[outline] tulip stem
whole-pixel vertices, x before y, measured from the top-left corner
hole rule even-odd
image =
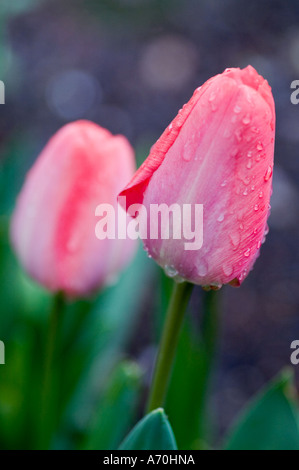
[[[59,334],[62,321],[63,313],[65,306],[65,301],[63,293],[59,292],[53,297],[53,303],[49,318],[49,322],[46,334],[45,353],[43,367],[43,376],[41,384],[41,401],[40,424],[40,443],[42,449],[46,449],[50,445],[52,433],[55,427],[56,413],[55,401],[57,396],[58,383],[57,385],[57,372],[55,364],[58,359],[57,356],[57,344],[60,339]]]
[[[147,409],[148,412],[163,406],[169,382],[180,332],[183,321],[186,308],[192,291],[193,285],[187,282],[175,283],[173,289],[167,312],[155,369],[149,397]]]

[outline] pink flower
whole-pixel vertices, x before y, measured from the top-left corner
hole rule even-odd
[[[135,170],[134,152],[126,138],[122,136],[113,136],[110,132],[91,122],[85,121],[77,121],[64,126],[52,137],[29,172],[17,202],[12,221],[11,232],[12,243],[21,262],[29,274],[34,279],[52,291],[62,291],[72,296],[83,296],[105,285],[132,257],[136,243],[130,240],[98,240],[95,234],[96,219],[95,210],[98,205],[104,203],[117,205],[116,198],[119,191],[132,176]]]
[[[269,84],[249,65],[246,69],[228,69],[223,73],[212,78],[195,91],[189,102],[185,105],[152,148],[149,156],[120,195],[126,197],[127,206],[136,203],[142,203],[149,213],[151,204],[203,204],[203,247],[196,251],[185,251],[183,239],[145,239],[144,244],[147,251],[170,275],[204,286],[218,287],[225,283],[240,285],[252,267],[258,255],[267,230],[267,222],[272,185],[275,126],[275,107]]]

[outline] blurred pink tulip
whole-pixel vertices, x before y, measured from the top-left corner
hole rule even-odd
[[[149,206],[153,204],[203,204],[203,247],[197,251],[185,251],[183,239],[145,239],[144,243],[146,250],[165,270],[170,276],[204,286],[217,288],[226,283],[238,286],[244,280],[256,260],[266,233],[272,184],[275,125],[275,107],[269,84],[249,65],[246,69],[228,69],[223,73],[212,78],[196,90],[189,102],[185,105],[152,148],[149,156],[120,195],[126,197],[127,208],[134,203],[142,203],[149,214]]]
[[[97,240],[95,233],[96,218],[95,211],[98,204],[105,203],[117,206],[116,198],[119,191],[132,176],[136,168],[133,150],[126,138],[122,136],[113,136],[110,132],[91,122],[85,121],[77,121],[64,126],[52,137],[29,172],[17,202],[12,221],[11,236],[14,248],[24,267],[31,277],[51,291],[62,291],[71,296],[84,296],[108,283],[131,258],[135,249],[135,243],[131,240]]]

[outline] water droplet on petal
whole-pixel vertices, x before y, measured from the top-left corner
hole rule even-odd
[[[244,125],[246,125],[250,124],[251,120],[250,116],[248,113],[243,119],[242,121]]]
[[[218,217],[217,221],[219,222],[223,222],[224,218],[224,214],[222,214]]]
[[[212,91],[210,94],[209,98],[209,102],[211,102],[215,100],[216,96],[217,96],[215,91]]]
[[[271,165],[268,166],[268,167],[264,178],[265,182],[269,181],[273,173],[273,170]]]
[[[225,187],[227,184],[227,180],[224,180],[221,185],[221,187]]]
[[[251,250],[249,247],[244,253],[244,256],[248,258],[250,256]]]
[[[243,193],[244,196],[247,196],[248,194],[248,188],[245,188],[244,192]]]
[[[176,276],[177,276],[178,272],[174,267],[169,265],[165,265],[164,269],[167,276],[168,276],[172,278]]]
[[[252,162],[253,161],[249,160],[246,166],[247,169],[251,169],[252,167]]]
[[[208,265],[203,259],[197,269],[198,275],[201,277],[207,276],[206,275],[208,271]]]
[[[226,276],[230,276],[232,275],[234,270],[231,264],[230,264],[224,263],[226,264],[223,264],[222,268],[223,272]]]
[[[258,142],[257,146],[257,150],[260,151],[264,150],[263,149],[263,144],[260,142]]]
[[[236,249],[239,247],[240,243],[240,234],[238,232],[234,232],[229,235],[231,242],[235,250]]]
[[[242,138],[242,133],[241,129],[237,129],[235,132],[235,136],[238,142],[241,142]]]
[[[257,203],[254,207],[254,211],[258,212],[257,211],[259,210],[259,206]]]
[[[238,105],[236,105],[234,109],[234,111],[237,115],[238,114],[241,112],[242,108]]]

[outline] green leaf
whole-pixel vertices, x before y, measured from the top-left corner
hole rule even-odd
[[[114,372],[107,387],[106,392],[100,401],[98,408],[95,413],[88,438],[84,448],[92,450],[111,450],[116,449],[124,437],[131,425],[135,415],[139,396],[141,376],[142,374],[138,364],[126,361],[118,365]]]
[[[119,449],[120,450],[177,450],[177,447],[174,435],[171,427],[163,409],[160,408],[153,411],[147,415],[136,425],[123,442]]]
[[[299,450],[299,431],[295,408],[291,398],[294,390],[293,383],[293,374],[288,371],[283,371],[265,390],[256,397],[242,414],[230,434],[226,442],[225,449],[230,450]]]

